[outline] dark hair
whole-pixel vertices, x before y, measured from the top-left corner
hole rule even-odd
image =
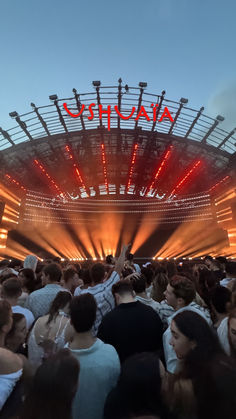
[[[32,293],[35,289],[36,283],[36,279],[35,274],[33,270],[29,268],[22,268],[19,273],[24,275],[23,283],[23,287],[25,287],[29,293]]]
[[[157,271],[154,278],[153,283],[153,285],[152,298],[156,301],[160,302],[165,299],[164,293],[167,287],[168,283],[168,277],[166,273],[162,271]]]
[[[81,269],[80,274],[81,279],[83,280],[84,284],[89,285],[92,283],[92,277],[91,279],[90,269]]]
[[[152,284],[154,275],[154,271],[152,267],[150,266],[146,267],[141,269],[141,273],[145,276],[146,280],[146,284],[148,288],[151,284]]]
[[[60,282],[62,274],[62,272],[61,268],[58,264],[54,263],[50,263],[50,264],[45,266],[43,269],[44,274],[49,276],[51,282]]]
[[[160,362],[158,356],[153,353],[148,353],[144,352],[132,356],[125,360],[121,367],[121,373],[116,387],[113,391],[113,395],[117,393],[120,397],[112,399],[108,397],[105,407],[104,413],[105,418],[117,417],[124,417],[126,418],[141,415],[160,415],[160,418],[165,418],[164,413],[165,410],[162,402],[161,389]]]
[[[198,290],[200,295],[204,300],[206,304],[210,307],[210,296],[211,290],[212,290],[217,286],[219,285],[219,281],[217,280],[215,275],[213,271],[209,271],[209,270],[205,268],[206,269],[200,269],[199,271],[199,275],[198,284],[199,288]]]
[[[134,292],[138,294],[139,293],[145,292],[146,286],[146,279],[144,275],[142,274],[139,276],[134,276],[134,278],[131,278],[131,282]]]
[[[15,278],[10,278],[3,282],[2,287],[2,295],[6,298],[15,298],[20,296],[22,292],[21,285],[19,279]]]
[[[212,262],[214,261],[213,257],[209,255],[207,255],[204,257],[204,261],[208,260]]]
[[[49,312],[49,317],[47,323],[47,325],[57,316],[60,309],[64,308],[67,304],[71,302],[72,298],[72,296],[70,292],[66,291],[61,291],[60,290],[51,304]]]
[[[111,255],[107,255],[106,258],[106,263],[111,264],[113,259],[113,255],[109,254]]]
[[[5,259],[4,259],[0,261],[0,268],[7,267],[8,267],[9,263],[10,263],[9,260]]]
[[[0,332],[2,328],[2,327],[6,325],[8,323],[10,312],[11,314],[12,308],[11,310],[11,305],[5,300],[0,300]]]
[[[168,261],[166,264],[167,275],[170,280],[173,276],[177,275],[177,270],[176,263],[172,261]]]
[[[112,288],[112,294],[118,294],[121,296],[123,296],[127,294],[132,294],[133,296],[133,288],[131,282],[128,280],[124,280],[126,279],[122,280],[121,280],[113,285]]]
[[[170,285],[173,289],[173,293],[175,294],[176,298],[182,298],[184,301],[186,305],[190,304],[194,299],[196,295],[196,291],[193,282],[185,277],[174,275],[169,282]]]
[[[91,277],[95,284],[99,283],[104,279],[105,275],[105,269],[104,265],[100,263],[95,263],[91,268]]]
[[[195,342],[196,346],[188,353],[185,359],[185,364],[186,374],[189,376],[186,378],[192,378],[197,372],[201,365],[205,365],[217,355],[223,355],[224,353],[219,343],[218,339],[216,335],[211,329],[207,322],[201,315],[189,310],[186,310],[179,313],[174,316],[172,321],[174,321],[176,325],[180,332],[190,340]]]
[[[123,269],[122,272],[122,277],[125,278],[130,275],[134,273],[134,271],[131,267],[127,267]]]
[[[64,270],[63,273],[63,279],[65,282],[66,283],[72,278],[73,278],[74,275],[78,273],[77,272],[75,269],[71,268]]]
[[[236,262],[227,262],[225,268],[226,273],[230,274],[231,275],[235,275],[236,277]]]
[[[79,363],[76,358],[71,355],[69,350],[63,349],[58,352],[43,363],[36,372],[30,391],[25,400],[22,413],[20,417],[22,419],[71,419],[72,415],[71,409],[74,396],[77,389],[79,372],[80,368]]]
[[[133,261],[134,257],[135,256],[131,253],[128,253],[126,257],[127,260],[132,261]]]
[[[70,306],[70,310],[71,322],[73,326],[77,333],[81,333],[89,331],[92,327],[95,321],[96,317],[97,304],[95,299],[93,295],[89,293],[86,293],[76,297],[73,297]]]
[[[22,261],[18,259],[12,259],[8,266],[9,268],[13,268],[13,269],[18,266],[22,266]]]
[[[13,321],[11,330],[10,330],[6,336],[6,343],[8,339],[13,337],[16,329],[16,325],[22,320],[25,319],[26,322],[26,319],[24,315],[20,313],[13,313]]]
[[[211,302],[213,306],[218,313],[227,313],[227,309],[226,305],[231,302],[231,293],[229,289],[223,286],[218,286],[212,290],[211,293]]]

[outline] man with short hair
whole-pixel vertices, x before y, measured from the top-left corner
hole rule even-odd
[[[74,268],[69,268],[65,270],[64,269],[62,277],[61,284],[65,290],[69,291],[73,296],[75,289],[79,286],[83,285],[83,282],[80,278],[79,280],[79,276],[77,272]]]
[[[117,351],[122,362],[128,357],[136,353],[143,352],[152,352],[161,350],[162,346],[162,337],[163,329],[161,320],[157,313],[150,307],[135,300],[135,298],[131,283],[129,280],[123,280],[113,285],[112,291],[116,302],[117,307],[115,308],[103,318],[98,331],[98,337],[106,343],[113,345]]]
[[[142,275],[135,273],[131,275],[130,274],[129,278],[131,282],[133,289],[135,293],[135,297],[136,301],[140,301],[140,302],[149,306],[153,308],[158,314],[161,318],[159,311],[161,307],[161,304],[150,297],[148,297],[146,290],[146,279],[145,275],[141,274]]]
[[[72,343],[70,344],[69,348],[73,356],[76,357],[80,364],[79,385],[73,403],[73,419],[81,418],[92,419],[103,419],[103,413],[105,401],[108,394],[116,384],[120,373],[120,364],[117,352],[112,346],[104,343],[99,339],[95,338],[92,333],[92,327],[95,321],[97,307],[95,298],[89,292],[72,299],[70,306],[71,323],[74,328],[75,332]]]
[[[48,314],[51,304],[59,291],[66,291],[60,284],[61,277],[62,275],[62,271],[59,265],[54,263],[50,263],[52,264],[47,265],[43,268],[42,277],[42,281],[47,284],[42,288],[31,293],[28,297],[24,306],[31,310],[34,315],[35,319],[37,319],[42,316]]]
[[[31,311],[26,308],[22,307],[17,304],[18,300],[22,293],[21,284],[19,279],[13,277],[8,279],[4,282],[2,286],[1,293],[2,298],[8,302],[11,306],[13,314],[14,313],[18,313],[23,314],[26,320],[27,327],[28,331],[32,325],[34,321],[34,317]]]
[[[226,263],[225,268],[226,273],[225,278],[224,278],[220,281],[220,285],[226,287],[227,287],[230,282],[236,279],[236,262],[233,262],[231,261]]]
[[[211,320],[208,311],[201,307],[193,301],[196,295],[195,287],[193,283],[189,278],[183,277],[179,275],[175,275],[170,279],[166,290],[164,293],[168,304],[174,308],[175,312],[173,315],[168,318],[169,325],[163,336],[164,356],[165,354],[166,365],[167,371],[174,374],[178,365],[178,360],[175,352],[173,348],[170,344],[171,336],[171,332],[170,325],[176,314],[186,310],[190,310],[195,312],[203,317],[211,325]]]
[[[86,293],[91,293],[95,297],[97,305],[97,312],[96,319],[95,323],[93,327],[93,331],[94,335],[96,335],[100,323],[104,315],[113,309],[115,305],[114,300],[112,294],[112,286],[120,280],[120,274],[123,268],[126,253],[130,246],[131,245],[124,246],[118,259],[116,263],[113,271],[108,279],[106,279],[106,273],[104,265],[100,263],[97,263],[93,265],[90,272],[91,272],[92,284],[86,289],[82,289],[78,286],[74,294],[75,296],[80,295]]]

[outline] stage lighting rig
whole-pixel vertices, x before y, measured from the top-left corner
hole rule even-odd
[[[147,87],[147,83],[145,82],[139,82],[139,87],[142,88],[146,88]]]
[[[101,81],[93,81],[92,83],[94,87],[100,87],[101,83]]]
[[[188,102],[188,99],[186,98],[181,98],[180,101],[180,103],[185,104],[189,103]]]
[[[55,93],[54,95],[50,95],[49,98],[51,101],[57,101],[58,99],[58,97]]]
[[[9,115],[11,118],[15,118],[19,116],[17,112],[15,111],[11,112],[10,111]]]

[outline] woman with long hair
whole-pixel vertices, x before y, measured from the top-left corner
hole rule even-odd
[[[78,386],[79,366],[79,362],[71,355],[69,350],[63,349],[42,364],[38,369],[36,373],[30,390],[25,400],[20,418],[23,419],[72,419],[72,402]]]
[[[170,342],[173,347],[180,362],[181,367],[175,378],[170,396],[173,409],[178,412],[180,418],[197,418],[206,419],[211,417],[215,419],[220,419],[224,417],[231,419],[235,418],[236,406],[235,390],[236,386],[236,371],[235,366],[223,351],[220,345],[217,337],[203,318],[195,312],[186,310],[176,315],[171,322],[171,327],[172,337]]]
[[[23,345],[25,344],[25,342],[27,334],[27,328],[26,319],[24,315],[20,313],[13,313],[13,322],[11,330],[10,330],[6,336],[5,343],[6,348],[16,353],[23,353],[23,355],[26,355]]]
[[[45,359],[65,346],[66,343],[72,340],[74,331],[70,324],[69,311],[69,305],[72,298],[71,294],[66,291],[60,291],[52,303],[48,314],[39,318],[36,322],[30,334],[28,342],[28,356],[29,360],[34,367],[38,367]]]

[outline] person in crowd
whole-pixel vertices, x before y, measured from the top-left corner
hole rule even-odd
[[[175,312],[173,315],[168,318],[168,323],[169,325],[163,336],[163,342],[165,359],[168,372],[174,373],[178,365],[178,360],[172,346],[170,344],[171,333],[170,324],[173,319],[174,319],[176,314],[185,310],[190,310],[194,311],[198,313],[202,316],[211,324],[211,320],[209,312],[198,305],[193,301],[196,295],[196,291],[193,282],[187,278],[176,275],[170,280],[165,293],[166,299],[168,304],[174,308]]]
[[[77,296],[86,293],[91,293],[95,297],[97,304],[97,313],[96,320],[93,326],[93,330],[94,336],[96,336],[98,329],[100,322],[101,324],[102,317],[114,308],[114,300],[112,294],[112,286],[120,280],[120,275],[123,268],[126,253],[130,246],[123,246],[120,256],[116,262],[114,270],[111,275],[107,280],[106,273],[104,265],[100,263],[97,263],[93,265],[90,271],[91,275],[92,283],[87,289],[76,288],[74,295]]]
[[[112,291],[116,302],[116,307],[111,312],[104,316],[98,330],[98,337],[106,343],[113,345],[117,351],[122,363],[127,358],[135,353],[149,351],[160,351],[162,348],[162,338],[163,328],[161,320],[158,314],[152,308],[135,300],[134,292],[130,280],[123,280],[113,285]]]
[[[224,278],[224,272],[222,271],[220,262],[213,258],[213,257],[209,255],[204,258],[204,262],[206,266],[209,270],[213,272],[215,279],[218,283]]]
[[[117,385],[110,393],[107,398],[104,410],[104,419],[119,419],[143,416],[156,415],[161,419],[166,419],[171,417],[163,403],[162,391],[163,385],[163,380],[165,380],[165,371],[163,366],[157,355],[152,353],[139,353],[128,358],[121,366],[121,373]]]
[[[211,293],[211,303],[212,309],[213,325],[216,330],[220,325],[223,319],[228,316],[229,313],[231,308],[231,293],[229,289],[225,287],[221,286],[217,286],[219,287],[214,288],[212,292]]]
[[[143,267],[142,266],[141,273],[145,276],[146,280],[146,292],[148,297],[151,298],[151,296],[153,288],[154,270],[151,264],[147,265],[149,266]]]
[[[15,313],[20,313],[24,315],[26,320],[27,325],[27,329],[28,331],[31,327],[35,319],[31,311],[26,308],[22,307],[18,305],[18,300],[22,293],[21,284],[21,283],[18,278],[10,278],[3,282],[1,292],[2,298],[3,298],[9,302],[12,308],[12,312]]]
[[[200,296],[203,300],[206,306],[209,308],[211,307],[211,293],[213,289],[220,285],[220,284],[219,280],[215,277],[214,272],[205,268],[203,269],[199,269],[198,278],[198,280],[196,286],[198,292]]]
[[[8,267],[12,269],[14,274],[17,274],[17,276],[19,271],[22,267],[22,261],[18,259],[12,259],[9,263]]]
[[[94,296],[88,292],[72,299],[70,306],[70,310],[71,322],[74,328],[75,332],[73,340],[69,345],[70,353],[80,362],[80,376],[79,387],[76,394],[73,405],[73,419],[81,418],[92,419],[103,419],[103,414],[104,404],[107,396],[110,391],[116,384],[120,371],[120,364],[117,352],[112,346],[104,343],[99,339],[93,336],[92,328],[96,318],[97,305]]]
[[[0,300],[0,412],[2,409],[22,375],[23,371],[23,360],[17,355],[6,349],[5,344],[6,336],[10,331],[12,327],[13,320],[11,307],[9,303],[5,300]]]
[[[8,333],[5,340],[5,344],[6,348],[16,353],[21,353],[26,356],[26,352],[24,349],[23,345],[25,344],[27,333],[27,328],[26,319],[24,315],[20,313],[13,313],[13,322],[11,330]]]
[[[165,267],[166,271],[169,281],[173,276],[177,275],[178,272],[176,264],[174,261],[167,261],[167,262]]]
[[[71,419],[72,415],[72,404],[79,382],[79,375],[80,369],[79,362],[71,355],[69,350],[63,349],[58,352],[49,359],[44,362],[38,369],[35,374],[31,388],[25,399],[21,414],[19,419]]]
[[[7,267],[8,269],[9,262],[10,261],[6,259],[2,259],[0,262],[0,276],[3,270],[4,271]]]
[[[132,268],[135,272],[140,273],[141,273],[141,269],[139,265],[136,263],[134,263],[134,255],[131,253],[127,252],[126,256],[126,260],[125,263],[126,267],[128,267]]]
[[[61,287],[60,282],[62,275],[62,271],[59,265],[54,263],[50,263],[52,264],[46,265],[43,269],[42,280],[46,285],[42,288],[35,291],[30,294],[27,299],[25,305],[29,310],[31,310],[34,315],[35,319],[36,319],[49,313],[50,306],[52,302],[58,293],[60,291],[64,291],[63,287]]]
[[[211,418],[218,419],[225,417],[231,419],[235,418],[236,404],[235,390],[236,386],[236,367],[224,353],[220,346],[217,336],[213,332],[204,318],[195,312],[187,310],[177,313],[171,322],[171,343],[178,358],[181,362],[174,378],[172,391],[169,392],[169,401],[173,409],[181,419],[191,419],[196,418],[207,419]]]
[[[236,262],[235,262],[229,261],[231,262],[227,262],[225,266],[225,277],[220,281],[220,285],[227,287],[232,280],[233,282],[236,278]]]
[[[83,285],[83,282],[80,278],[79,280],[79,276],[76,270],[72,268],[69,268],[63,271],[63,273],[61,283],[62,287],[66,289],[68,291],[73,295],[76,288]]]
[[[154,300],[158,302],[160,302],[164,300],[165,298],[164,291],[165,293],[168,283],[168,274],[167,276],[166,271],[164,268],[160,267],[155,272],[154,278],[153,281],[153,287],[151,295]]]
[[[22,293],[20,297],[18,299],[18,305],[24,307],[24,305],[29,294],[36,290],[37,285],[36,278],[35,274],[33,270],[28,268],[24,268],[19,271],[18,278],[21,282]]]
[[[38,258],[36,256],[32,255],[27,255],[24,261],[23,266],[25,268],[34,270],[33,271],[33,272],[37,272],[36,271],[38,260]]]
[[[64,291],[60,291],[56,296],[52,303],[48,314],[39,318],[36,322],[30,334],[28,341],[28,357],[30,362],[36,369],[42,362],[45,359],[55,352],[64,347],[67,342],[71,341],[74,333],[72,326],[70,325],[69,310],[69,305],[72,298],[71,293]]]
[[[160,304],[152,299],[153,298],[148,297],[146,289],[147,289],[146,278],[143,274],[139,275],[141,274],[134,273],[129,277],[135,294],[135,300],[147,305],[151,307],[159,314]]]
[[[231,310],[228,316],[223,319],[219,326],[217,330],[218,337],[222,347],[224,349],[225,353],[232,357],[236,360],[236,294],[232,294],[232,303]]]

